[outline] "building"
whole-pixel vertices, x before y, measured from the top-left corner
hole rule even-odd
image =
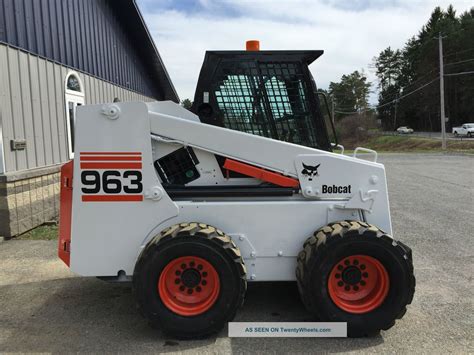
[[[73,157],[75,110],[79,105],[121,101],[179,100],[163,63],[134,0],[1,0],[0,8],[0,235],[7,238],[20,234],[57,216],[59,205],[59,167]]]

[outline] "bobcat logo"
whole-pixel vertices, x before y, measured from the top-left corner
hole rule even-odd
[[[300,173],[304,175],[309,179],[307,180],[312,181],[313,177],[318,176],[318,169],[321,164],[319,164],[315,166],[305,165],[307,164],[302,163],[303,167],[303,169]]]

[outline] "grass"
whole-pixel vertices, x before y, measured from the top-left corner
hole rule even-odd
[[[58,226],[56,225],[41,225],[17,237],[16,239],[37,240],[56,240],[58,235]]]
[[[441,140],[428,138],[403,136],[384,136],[379,136],[370,137],[364,142],[360,142],[359,145],[363,147],[372,149],[381,152],[442,152],[441,145]],[[474,154],[474,141],[470,140],[447,140],[447,152],[459,152],[471,154]]]
[[[441,151],[442,142],[438,139],[434,139],[418,137],[394,136],[380,136],[371,138],[369,141],[370,148],[373,149],[382,151],[386,150],[397,151]],[[474,141],[460,140],[447,140],[447,150],[451,151],[466,152],[474,153]]]

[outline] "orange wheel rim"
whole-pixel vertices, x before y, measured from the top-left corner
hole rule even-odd
[[[216,270],[209,262],[201,258],[193,256],[183,256],[175,259],[168,263],[161,273],[158,282],[158,292],[161,299],[165,306],[175,313],[184,316],[193,316],[201,314],[205,312],[211,308],[217,300],[220,289],[220,281]]]
[[[329,295],[336,306],[349,313],[360,314],[372,311],[379,307],[383,302],[387,296],[389,289],[389,277],[387,271],[380,261],[372,257],[365,255],[354,255],[342,259],[334,266],[329,276],[328,285]]]

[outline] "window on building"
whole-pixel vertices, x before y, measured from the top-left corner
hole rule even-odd
[[[81,87],[78,78],[74,75],[69,75],[67,82],[67,89],[70,90],[74,91],[81,92]]]
[[[84,88],[81,80],[79,76],[76,72],[71,72],[66,76],[65,83],[65,96],[66,118],[67,135],[68,143],[69,157],[72,158],[74,157],[74,138],[75,130],[76,114],[76,110],[78,106],[84,105],[85,101]]]

